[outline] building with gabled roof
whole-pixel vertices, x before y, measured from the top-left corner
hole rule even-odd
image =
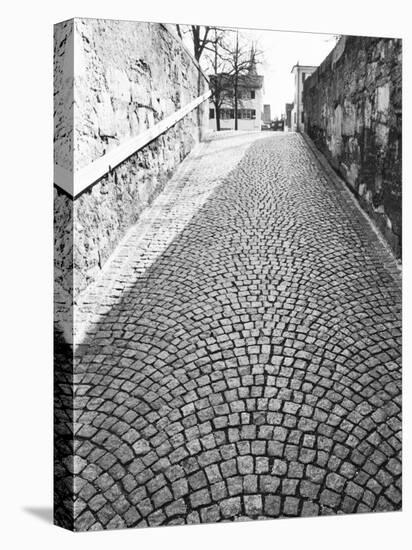
[[[250,67],[247,73],[238,77],[238,130],[261,130],[261,119],[263,100],[263,89],[264,77],[257,74],[256,65],[252,56]],[[235,129],[235,115],[234,100],[233,77],[226,73],[220,73],[216,75],[208,75],[212,86],[217,78],[219,78],[219,87],[224,90],[224,97],[220,109],[220,130],[226,130]],[[215,106],[210,99],[209,106],[209,128],[216,131],[216,117]]]

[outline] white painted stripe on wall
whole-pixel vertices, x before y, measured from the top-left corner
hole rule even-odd
[[[73,198],[75,198],[87,188],[96,182],[126,159],[138,151],[150,142],[158,137],[178,122],[199,105],[210,97],[211,91],[209,90],[174,113],[147,130],[121,144],[114,149],[103,155],[85,167],[73,172],[63,168],[58,165],[54,165],[54,183]]]

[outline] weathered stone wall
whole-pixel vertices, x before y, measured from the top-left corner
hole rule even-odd
[[[89,190],[74,200],[74,280],[75,296],[85,288],[95,279],[99,271],[127,229],[138,220],[140,214],[160,192],[178,164],[182,161],[196,143],[197,113],[193,111],[169,130],[150,143],[138,152],[126,160]]]
[[[74,68],[74,24],[73,20],[69,20],[54,26],[54,162],[60,166],[70,171],[73,170],[73,142],[74,92],[74,84],[73,80]]]
[[[402,44],[400,39],[357,37],[348,36],[342,38],[314,74],[304,82],[305,131],[355,193],[361,205],[377,225],[397,256],[401,256],[401,198],[402,124],[401,70]]]
[[[79,170],[129,139],[138,135],[191,102],[208,90],[208,82],[195,61],[168,27],[160,24],[88,19],[76,19],[56,25],[54,67],[55,79],[55,163],[69,170]],[[56,189],[55,193],[55,282],[60,291],[59,301],[63,303],[62,294],[75,297],[92,282],[117,244],[142,211],[160,191],[177,166],[203,136],[208,124],[207,100],[163,134],[123,162],[73,201]],[[71,226],[71,239],[66,233]]]
[[[73,126],[74,108],[74,20],[69,20],[54,26],[54,163],[59,166],[69,171],[73,171],[73,148],[74,130]],[[55,319],[59,319],[59,329],[68,334],[72,331],[73,317],[73,244],[74,240],[73,213],[73,200],[55,187],[54,194],[54,296]]]
[[[86,19],[74,19],[75,70],[74,91],[75,101],[74,124],[74,155],[75,169],[79,169],[120,144],[126,139],[137,135],[173,113],[207,90],[207,81],[195,64],[193,59],[183,47],[181,41],[173,36],[164,25],[140,22]]]

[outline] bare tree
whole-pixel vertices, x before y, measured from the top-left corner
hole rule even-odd
[[[229,31],[216,27],[207,26],[203,27],[195,25],[182,25],[176,24],[177,33],[182,40],[186,39],[190,42],[193,49],[193,54],[195,58],[199,63],[202,61],[203,68],[213,73],[210,75],[211,97],[211,101],[215,108],[217,129],[220,130],[220,109],[225,97],[229,94],[229,89],[227,79],[223,75],[225,63],[223,61],[224,45],[225,37]]]
[[[216,27],[207,26],[191,25],[184,25],[184,26],[177,24],[176,27],[177,32],[180,38],[183,40],[184,36],[188,34],[190,38],[193,45],[193,54],[196,60],[199,62],[205,50],[208,49],[213,42],[213,36],[212,38],[213,31]]]
[[[176,24],[176,28],[178,36],[183,40],[183,36],[181,28],[181,25],[180,24]]]
[[[233,46],[225,44],[223,47],[224,52],[222,58],[227,68],[227,77],[233,90],[233,100],[235,124],[235,130],[238,130],[238,118],[240,99],[240,91],[242,87],[246,87],[252,85],[257,75],[256,70],[257,64],[261,63],[261,59],[262,52],[257,50],[256,44],[249,44],[239,41],[239,34],[237,30]]]
[[[260,62],[259,57],[261,53],[257,51],[256,45],[248,43],[239,38],[239,32],[233,30],[216,27],[191,25],[176,25],[176,30],[182,41],[187,37],[192,44],[194,57],[199,63],[202,59],[202,65],[209,68],[212,73],[210,77],[211,99],[215,109],[216,123],[216,129],[220,131],[221,109],[223,104],[233,104],[234,109],[235,129],[238,130],[238,114],[241,103],[240,94],[241,84],[247,84],[248,76],[252,82],[254,74],[252,69]],[[235,32],[235,40],[231,39]]]
[[[230,82],[224,70],[225,68],[225,62],[222,56],[224,49],[225,31],[215,28],[214,31],[214,38],[209,47],[207,48],[210,53],[209,58],[213,74],[210,76],[211,96],[211,101],[215,107],[216,127],[217,131],[220,131],[220,124],[221,108],[224,102],[228,100],[231,94],[231,89]]]
[[[207,26],[203,27],[203,35],[201,26],[191,25],[192,31],[194,50],[194,55],[196,60],[199,61],[206,46],[211,43],[211,39],[208,39],[209,34],[211,31],[211,27]]]

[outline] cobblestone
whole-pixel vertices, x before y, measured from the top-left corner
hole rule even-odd
[[[221,133],[200,159],[189,159],[190,165],[155,204],[151,218],[144,216],[144,236],[130,235],[121,248],[121,257],[112,265],[105,300],[76,350],[75,379],[76,463],[75,506],[80,512],[75,521],[76,530],[218,521],[251,518],[397,510],[401,508],[400,476],[401,314],[400,277],[393,259],[347,191],[327,178],[303,139],[298,134],[279,134],[262,138],[262,134],[239,136]],[[236,153],[236,162],[226,161],[231,170],[213,173],[212,166]],[[207,164],[211,173],[201,175]]]

